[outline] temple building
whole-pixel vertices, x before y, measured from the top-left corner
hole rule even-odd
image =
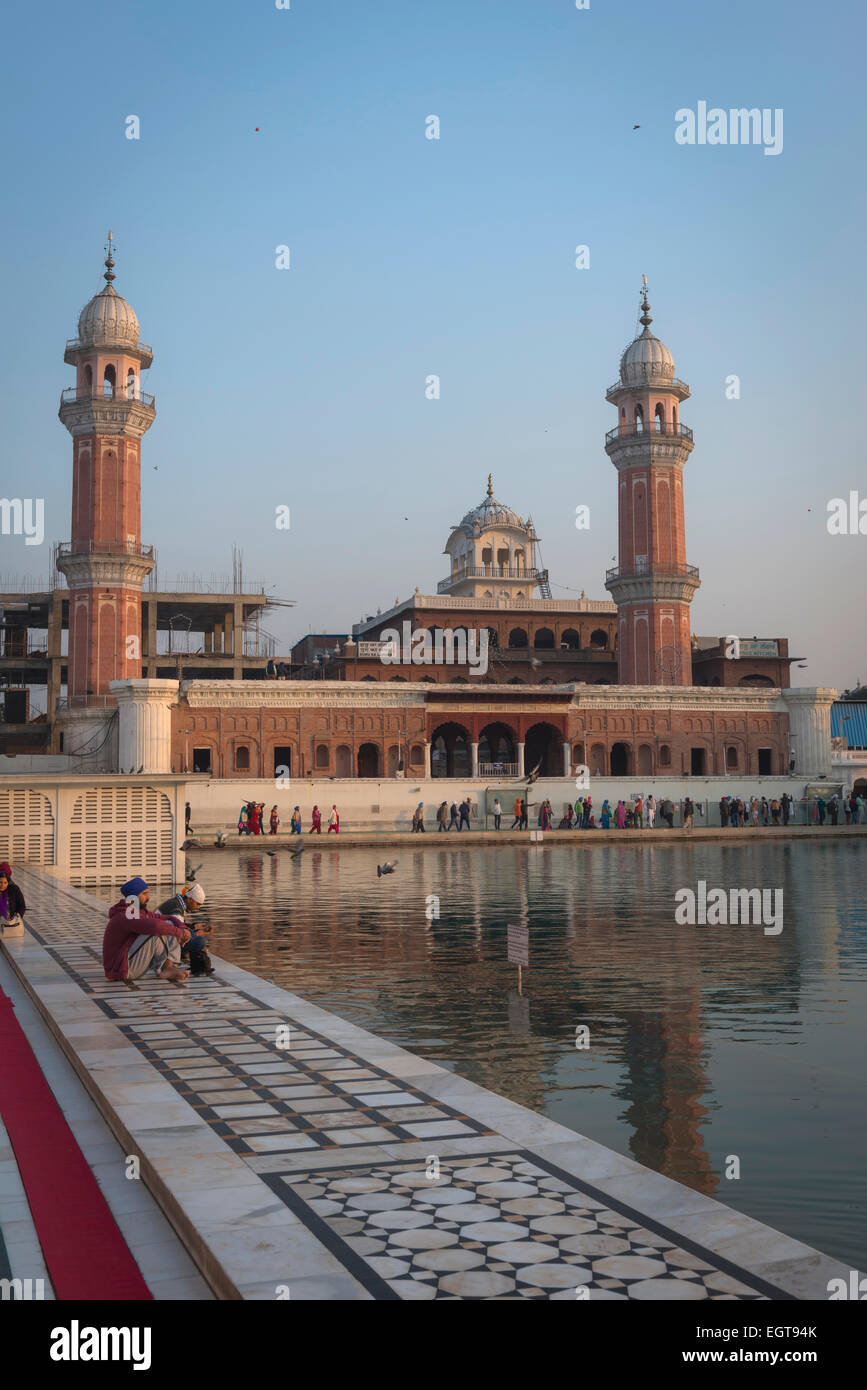
[[[275,648],[247,651],[246,638],[269,602],[262,593],[150,589],[156,556],[140,535],[141,446],[157,410],[140,381],[154,351],[140,340],[138,316],[114,288],[114,255],[109,244],[104,288],[86,304],[64,357],[76,370],[75,385],[63,393],[59,417],[74,439],[71,539],[59,546],[50,592],[0,594],[0,679],[7,678],[0,754],[39,751],[66,756],[70,770],[205,774],[213,778],[448,778],[497,780],[537,769],[543,777],[568,778],[585,766],[592,777],[829,776],[831,690],[790,690],[788,645],[784,638],[698,637],[691,628],[690,605],[699,584],[698,568],[687,561],[683,476],[696,441],[679,414],[690,393],[667,347],[653,334],[646,285],[641,298],[640,332],[621,355],[618,380],[605,393],[618,415],[603,444],[617,474],[619,562],[604,578],[609,599],[553,598],[532,519],[497,499],[490,475],[483,499],[450,528],[444,546],[448,570],[433,595],[416,592],[341,634],[311,634],[282,659]],[[45,680],[50,703],[43,721],[28,719],[27,692],[35,677]],[[193,629],[202,640],[192,648],[174,640]],[[45,629],[45,651],[31,646]],[[167,630],[170,651],[157,649]]]

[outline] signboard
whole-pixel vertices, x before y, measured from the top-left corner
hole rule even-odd
[[[769,639],[741,639],[740,640],[740,657],[778,657],[778,641]]]
[[[528,968],[529,936],[529,928],[516,925],[507,925],[508,961]]]
[[[363,640],[358,642],[357,647],[357,653],[358,658],[380,658],[383,647],[388,644],[378,641]]]

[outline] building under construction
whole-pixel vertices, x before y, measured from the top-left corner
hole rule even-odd
[[[163,585],[156,566],[148,576],[141,597],[141,676],[174,679],[264,679],[266,664],[276,653],[277,640],[262,624],[268,614],[289,602],[268,597],[263,581],[245,581],[240,553],[233,553],[233,578],[180,576]],[[66,707],[70,593],[64,576],[57,567],[58,546],[54,546],[45,588],[27,587],[25,582],[0,574],[0,755],[28,753],[58,754],[64,752],[57,717]]]

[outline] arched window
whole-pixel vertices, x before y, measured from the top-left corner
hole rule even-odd
[[[575,630],[570,628],[563,632],[561,638],[561,648],[565,650],[580,650],[580,640],[579,633]]]
[[[389,678],[390,683],[397,682],[401,682],[406,683],[407,678],[400,675],[396,675]]]
[[[414,767],[422,767],[424,764],[424,750],[422,746],[418,745],[412,745],[410,752],[410,764]]]
[[[127,373],[126,394],[128,399],[135,399],[137,396],[137,386],[134,368],[130,368]]]
[[[421,677],[419,683],[436,683],[436,679],[430,675],[426,675]]]
[[[114,398],[116,385],[115,370],[111,364],[105,366],[103,389],[103,395],[107,398]]]
[[[538,628],[534,636],[534,648],[539,649],[554,649],[555,645],[555,640],[553,631],[548,627]]]
[[[659,750],[659,760],[660,766],[670,766],[671,762],[671,751],[669,746],[665,744],[661,744]]]
[[[501,572],[508,570],[509,564],[509,552],[507,548],[500,547],[497,552],[497,565]]]
[[[637,405],[634,412],[635,430],[637,432],[643,431],[644,425],[642,405]]]
[[[738,750],[736,746],[728,746],[726,749],[726,770],[737,770],[738,766]]]
[[[626,434],[626,414],[625,407],[621,407],[620,414],[620,431],[621,435]]]
[[[366,675],[361,678],[362,681],[369,682],[375,682],[376,678],[371,675]]]
[[[605,630],[597,629],[592,631],[590,635],[589,646],[594,649],[598,649],[603,650],[607,648],[608,642],[608,636]]]
[[[493,562],[493,554],[491,546],[486,546],[482,552],[482,563],[486,573],[489,573]]]
[[[243,745],[237,745],[235,751],[235,770],[242,771],[249,771],[250,767],[250,751],[249,746]]]
[[[663,403],[657,403],[655,410],[655,428],[657,432],[664,432],[665,424],[665,413]]]
[[[84,368],[85,385],[88,393],[92,392],[93,378],[92,367],[88,364]]]
[[[315,750],[315,768],[328,768],[329,764],[329,750],[326,744],[318,744]]]
[[[521,628],[515,628],[510,631],[509,636],[509,648],[525,648],[529,645],[526,631]]]
[[[525,568],[525,553],[522,547],[515,551],[514,558],[514,568],[519,571],[523,572]]]
[[[511,685],[516,685],[525,683],[521,678],[517,677],[512,677],[507,683]]]

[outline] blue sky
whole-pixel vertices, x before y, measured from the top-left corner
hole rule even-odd
[[[686,473],[687,556],[703,573],[692,622],[700,634],[787,635],[809,662],[792,683],[846,685],[867,677],[864,611],[867,536],[827,534],[828,499],[867,489],[862,418],[864,351],[863,17],[835,3],[604,3],[579,12],[570,0],[296,0],[283,12],[268,1],[153,3],[144,6],[20,6],[6,18],[2,81],[5,133],[2,496],[44,496],[47,539],[68,539],[72,443],[56,417],[59,392],[74,379],[61,358],[82,306],[100,286],[106,228],[116,234],[118,291],[130,300],[156,356],[144,387],[157,395],[157,419],[143,446],[143,540],[157,544],[161,575],[229,573],[232,543],[244,549],[246,570],[298,605],[268,624],[285,641],[311,630],[338,631],[445,575],[448,528],[482,498],[490,470],[498,497],[534,519],[557,598],[579,590],[604,599],[603,574],[616,552],[616,475],[602,447],[616,414],[603,395],[635,330],[641,273],[648,274],[654,325],[694,393],[681,412],[697,439]],[[784,149],[774,158],[757,147],[677,145],[674,112],[698,104],[784,109]],[[47,553],[0,536],[0,572],[45,575]],[[591,507],[591,530],[574,530],[576,505]],[[275,506],[291,507],[292,530],[274,528]],[[574,269],[575,245],[590,245],[590,269]],[[291,270],[275,269],[275,247],[290,245]],[[425,140],[425,117],[440,117],[441,139]],[[141,139],[124,138],[127,115],[141,118]],[[441,399],[425,399],[425,378],[441,377]],[[740,376],[741,399],[725,399],[728,375]]]

